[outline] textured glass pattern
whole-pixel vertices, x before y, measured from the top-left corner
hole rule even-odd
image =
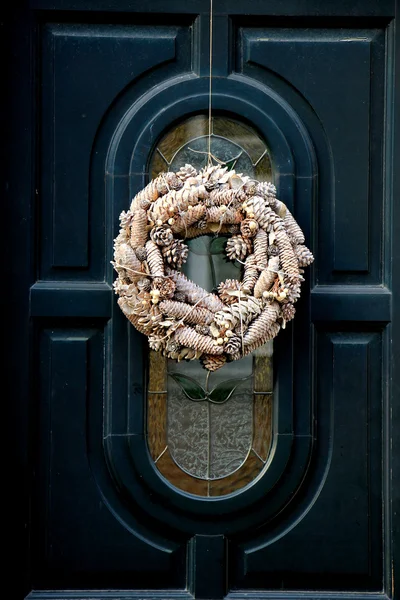
[[[230,118],[215,115],[212,119],[211,152],[214,158],[214,163],[221,162],[226,163],[231,168],[260,180],[272,180],[273,175],[270,156],[267,147],[256,131],[247,125]],[[149,170],[152,178],[162,171],[176,171],[188,162],[198,169],[207,165],[208,135],[208,117],[204,115],[197,115],[186,120],[167,133],[160,141],[151,159]]]
[[[177,363],[150,351],[149,367],[147,418],[147,439],[151,455],[160,473],[172,484],[185,492],[204,497],[217,497],[232,493],[252,482],[264,469],[269,456],[272,440],[273,379],[272,358],[272,343],[268,343],[253,354],[240,361],[224,365],[220,370],[209,374],[198,361]],[[212,120],[211,152],[215,158],[214,163],[221,161],[231,168],[260,180],[272,180],[271,160],[265,142],[248,126],[229,118],[214,116]],[[198,115],[183,122],[165,135],[154,152],[150,164],[151,178],[164,170],[177,170],[187,162],[199,169],[207,164],[208,120],[205,115]],[[188,241],[189,255],[183,270],[188,277],[208,291],[214,290],[220,282],[228,278],[241,279],[243,264],[226,260],[224,252],[227,236],[203,236]],[[231,396],[219,392],[223,385],[234,390]],[[211,394],[216,387],[219,394]]]

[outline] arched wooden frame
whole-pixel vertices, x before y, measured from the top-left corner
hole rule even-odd
[[[250,484],[264,468],[268,459],[271,447],[273,428],[273,378],[272,357],[265,355],[253,356],[253,397],[248,400],[253,402],[253,428],[251,448],[244,463],[230,475],[219,479],[212,479],[193,477],[179,467],[175,462],[168,446],[167,424],[168,402],[167,377],[167,366],[168,360],[154,351],[149,352],[149,375],[147,393],[147,440],[150,453],[158,471],[173,485],[177,488],[195,495],[206,497],[223,496],[234,492]]]

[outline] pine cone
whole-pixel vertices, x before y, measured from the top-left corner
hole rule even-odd
[[[281,224],[274,224],[274,230],[276,237],[276,243],[279,249],[280,260],[285,277],[291,275],[296,277],[299,273],[298,268],[298,260],[295,254],[292,246],[284,228]]]
[[[114,255],[115,264],[114,267],[119,273],[123,268],[123,273],[128,277],[130,281],[135,282],[142,278],[143,275],[141,270],[142,266],[129,244],[124,243],[116,247]]]
[[[269,201],[272,199],[276,198],[276,187],[270,182],[262,182],[257,185],[257,193],[261,195],[260,196]]]
[[[279,268],[279,257],[271,257],[268,262],[268,266],[265,270],[261,271],[260,275],[254,288],[254,296],[257,298],[261,298],[264,292],[270,289],[274,283],[277,277],[277,272]]]
[[[256,259],[253,253],[247,257],[245,262],[244,271],[244,276],[242,282],[242,287],[246,292],[251,293],[258,279],[260,271],[257,267]]]
[[[220,328],[228,329],[232,331],[237,326],[241,328],[243,325],[247,325],[255,316],[260,314],[262,309],[262,305],[260,301],[251,296],[245,296],[236,303],[229,306],[230,307],[225,306],[223,310],[216,312],[215,317],[215,324]]]
[[[219,207],[214,207],[208,208],[206,212],[206,216],[207,222],[211,222],[223,224],[235,224],[239,223],[243,220],[243,216],[238,210],[226,207],[223,205]]]
[[[299,246],[295,246],[294,250],[296,255],[298,259],[298,263],[300,267],[305,267],[310,265],[314,260],[314,258],[311,252],[306,246],[302,245],[297,245]]]
[[[142,278],[137,281],[137,287],[139,291],[149,291],[151,288],[151,283],[149,279],[147,278]]]
[[[210,192],[209,197],[206,202],[207,207],[217,207],[223,205],[229,205],[230,207],[234,207],[238,205],[239,201],[236,194],[235,190],[231,189],[225,189],[221,190],[217,189]]]
[[[201,334],[206,336],[210,336],[210,327],[206,325],[195,324],[195,331]]]
[[[238,353],[232,356],[232,360],[237,360],[242,358],[250,354],[263,345],[267,342],[273,339],[279,333],[280,327],[279,323],[276,322],[271,325],[266,334],[264,338],[263,336],[253,343],[245,347],[243,351],[242,350]]]
[[[241,233],[243,238],[246,239],[253,238],[256,234],[258,230],[259,227],[257,221],[253,219],[246,218],[241,222],[240,227]]]
[[[161,299],[169,299],[173,297],[175,290],[176,285],[172,279],[163,277],[157,277],[153,279],[152,288],[153,290],[157,290],[160,292],[159,297]]]
[[[157,245],[162,246],[169,246],[173,242],[174,238],[173,234],[170,228],[166,225],[160,225],[162,226],[157,226],[152,229],[150,233],[151,238]]]
[[[133,213],[129,210],[127,211],[122,211],[119,217],[120,224],[121,228],[129,227],[131,224],[133,216]]]
[[[162,351],[165,347],[166,340],[163,339],[157,336],[153,336],[151,334],[148,338],[149,346],[150,349],[154,351]]]
[[[231,260],[238,260],[243,261],[246,256],[251,249],[251,242],[245,241],[241,235],[234,235],[227,240],[226,247],[226,253],[227,257]]]
[[[243,343],[245,347],[255,343],[258,340],[269,336],[271,326],[276,322],[280,311],[278,302],[274,302],[266,305],[262,313],[250,324],[248,329],[243,338]]]
[[[205,230],[206,229],[208,224],[207,225],[207,220],[208,219],[204,218],[202,219],[201,219],[197,222],[196,227],[201,230]]]
[[[230,336],[229,340],[225,345],[224,350],[227,354],[232,355],[236,354],[237,353],[241,350],[242,346],[242,341],[240,335],[236,335],[231,337]]]
[[[222,301],[226,304],[232,304],[238,301],[238,297],[229,293],[230,292],[236,292],[242,289],[241,283],[237,280],[232,279],[228,279],[218,285],[218,294]]]
[[[187,299],[185,294],[181,292],[176,292],[176,290],[173,299],[178,302],[182,302],[185,303]]]
[[[198,333],[190,327],[181,327],[175,333],[175,338],[177,342],[184,346],[191,348],[210,354],[223,354],[223,347],[215,342],[211,337],[202,335]]]
[[[161,253],[157,245],[153,241],[149,240],[146,244],[145,248],[147,253],[147,263],[150,269],[150,273],[154,276],[160,277],[164,275],[164,267],[163,258]]]
[[[157,183],[158,177],[152,181],[136,195],[132,201],[130,209],[133,212],[141,208],[146,210],[145,206],[142,206],[142,200],[146,204],[150,205],[150,203],[154,202],[158,197],[160,195],[157,189]]]
[[[167,173],[162,173],[153,181],[156,182],[156,187],[160,195],[165,195],[168,191],[173,190],[179,190],[183,185],[182,181],[175,173],[171,172],[165,172]]]
[[[214,294],[209,293],[205,290],[188,279],[180,272],[167,268],[167,275],[173,278],[176,284],[177,291],[185,294],[187,301],[191,304],[195,304],[201,307],[207,308],[212,312],[216,312],[225,308],[225,307],[221,300]]]
[[[295,308],[292,303],[288,303],[281,306],[281,311],[283,319],[287,322],[293,319],[295,314],[296,309]]]
[[[222,355],[203,354],[201,359],[202,365],[203,363],[204,368],[210,371],[215,371],[222,367],[226,362],[226,356]]]
[[[145,248],[146,247],[140,246],[136,248],[134,248],[135,253],[137,257],[140,262],[144,262],[145,261],[147,257],[147,253]]]
[[[198,204],[192,208],[181,214],[176,217],[173,224],[171,224],[171,230],[175,233],[179,233],[184,232],[192,225],[197,221],[204,217],[206,211],[205,206]]]
[[[284,218],[284,225],[287,232],[290,237],[294,240],[295,244],[299,245],[304,244],[305,238],[303,233],[301,229],[296,221],[293,216],[287,208],[286,214]],[[308,265],[303,265],[306,266]]]
[[[178,269],[180,269],[186,261],[188,256],[189,250],[186,244],[179,240],[174,240],[171,245],[165,248],[162,248],[162,254],[166,263]]]
[[[185,303],[181,303],[173,300],[167,300],[160,303],[160,310],[166,315],[180,320],[184,320],[186,323],[206,325],[210,324],[214,318],[214,313],[205,308],[195,307]]]
[[[255,238],[253,242],[254,248],[254,255],[256,259],[257,266],[264,268],[267,266],[268,260],[267,250],[268,246],[268,235],[263,229],[259,229],[256,234]]]
[[[275,221],[279,218],[274,212],[268,205],[265,200],[265,199],[260,196],[254,196],[247,200],[245,204],[245,208],[248,217],[256,220],[261,228],[268,232]]]
[[[145,210],[138,208],[135,212],[132,218],[131,227],[131,232],[130,241],[132,248],[141,247],[145,245],[148,235],[147,230],[147,214]]]
[[[190,177],[196,177],[197,173],[196,169],[191,165],[187,163],[184,167],[181,167],[179,171],[175,174],[183,181],[184,181]]]

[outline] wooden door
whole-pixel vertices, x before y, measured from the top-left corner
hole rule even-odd
[[[256,475],[240,485],[203,493],[181,485],[168,470],[157,469],[148,441],[149,364],[146,342],[123,318],[112,291],[112,241],[118,231],[118,215],[148,179],[154,154],[161,140],[183,121],[208,113],[209,7],[205,1],[137,2],[90,0],[34,0],[16,7],[6,28],[8,97],[4,98],[6,134],[6,254],[7,258],[6,321],[8,400],[12,406],[10,447],[17,448],[15,509],[21,526],[16,557],[21,577],[11,580],[9,597],[36,599],[231,598],[394,598],[393,579],[398,570],[398,496],[399,438],[393,435],[399,422],[397,383],[400,339],[392,295],[397,286],[399,174],[394,166],[399,160],[398,80],[395,75],[396,24],[395,1],[373,0],[361,3],[331,2],[214,1],[213,114],[252,129],[267,146],[278,194],[296,217],[317,260],[307,274],[296,318],[274,345],[274,376],[271,430],[271,449]]]

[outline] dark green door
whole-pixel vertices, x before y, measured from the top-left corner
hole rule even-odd
[[[393,584],[399,561],[399,374],[400,338],[392,292],[398,288],[399,229],[399,77],[395,78],[396,3],[391,0],[352,2],[214,0],[213,39],[213,112],[221,129],[220,140],[233,132],[250,131],[268,148],[268,168],[281,198],[294,213],[317,260],[307,274],[296,318],[274,344],[272,402],[269,406],[270,449],[263,459],[254,450],[253,461],[261,460],[259,471],[230,487],[198,484],[196,473],[186,484],[153,453],[149,418],[160,409],[148,396],[166,393],[161,387],[154,391],[146,341],[124,320],[112,291],[112,242],[118,231],[118,216],[148,179],[164,140],[183,123],[196,123],[208,114],[209,6],[205,0],[174,1],[31,0],[30,7],[17,7],[7,26],[9,92],[5,100],[6,150],[6,205],[7,301],[7,373],[12,407],[11,448],[17,447],[16,517],[22,525],[16,554],[20,576],[12,581],[8,599],[149,599],[342,598],[395,598]],[[169,418],[169,439],[179,447],[179,436]],[[258,362],[258,373],[265,374],[267,363]],[[260,435],[260,421],[254,420],[255,434]]]

